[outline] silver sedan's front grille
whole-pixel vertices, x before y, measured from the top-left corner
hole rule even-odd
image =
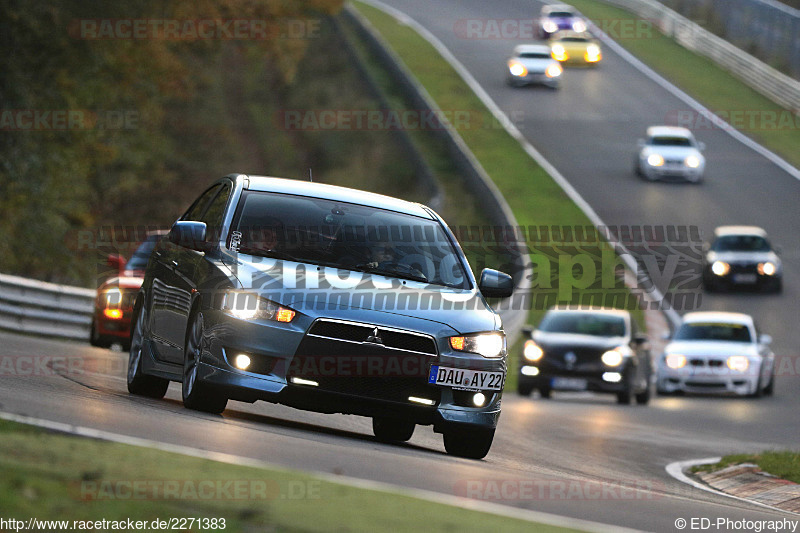
[[[437,355],[437,349],[435,339],[429,335],[392,328],[361,323],[328,319],[320,319],[313,324],[307,335],[311,337],[315,337],[353,343],[364,343],[379,344],[386,348],[429,355]]]

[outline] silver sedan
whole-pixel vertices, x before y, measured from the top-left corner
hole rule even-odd
[[[774,392],[775,356],[769,346],[772,340],[769,335],[761,334],[751,316],[742,313],[720,312],[695,312],[684,315],[681,325],[659,359],[656,373],[657,391],[660,395],[682,392],[705,393],[726,393],[754,396],[770,395]]]
[[[639,151],[634,164],[634,170],[636,174],[644,179],[651,181],[663,179],[678,179],[696,183],[703,179],[705,168],[705,159],[701,152],[705,149],[705,145],[697,141],[691,131],[683,127],[665,126],[652,126],[647,129],[646,139],[638,140]]]
[[[513,56],[507,60],[507,80],[509,85],[514,86],[529,84],[542,84],[554,89],[558,89],[563,70],[560,64],[551,55],[551,48],[547,45],[520,45],[514,48]]]

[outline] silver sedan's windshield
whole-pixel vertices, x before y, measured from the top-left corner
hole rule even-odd
[[[658,136],[654,137],[650,137],[649,144],[655,146],[666,146],[689,147],[693,146],[692,142],[689,138],[678,136],[673,137],[663,136]]]
[[[462,289],[471,288],[461,257],[439,221],[373,207],[323,199],[265,192],[244,191],[227,242],[231,249],[242,253],[372,273]]]
[[[688,323],[682,325],[674,336],[674,340],[697,340],[718,341],[741,342],[751,342],[751,337],[749,329],[746,325],[742,324],[716,323]]]
[[[769,252],[771,248],[768,241],[762,237],[757,235],[726,235],[718,238],[714,243],[712,247],[712,251],[723,252]]]

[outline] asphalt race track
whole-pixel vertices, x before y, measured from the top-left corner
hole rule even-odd
[[[182,408],[179,387],[173,383],[165,401],[129,396],[124,382],[126,355],[77,343],[53,341],[2,333],[4,372],[0,373],[0,411],[168,443],[253,458],[293,468],[344,475],[462,496],[468,495],[496,503],[650,531],[671,531],[675,519],[697,517],[763,520],[790,516],[701,491],[672,480],[663,468],[672,461],[717,455],[720,449],[757,451],[771,446],[788,447],[796,444],[796,428],[789,423],[793,416],[785,396],[756,401],[732,399],[656,399],[650,407],[620,407],[609,398],[564,393],[547,402],[521,399],[511,393],[504,402],[504,412],[492,451],[483,462],[447,456],[440,437],[427,427],[418,428],[408,444],[398,446],[375,443],[368,419],[338,415],[321,415],[263,403],[245,404],[232,402],[222,416],[206,415]]]
[[[473,461],[446,456],[440,435],[419,427],[408,444],[394,446],[375,442],[369,419],[309,413],[264,403],[250,404],[231,402],[222,416],[205,415],[182,408],[179,387],[172,383],[167,399],[158,401],[129,396],[125,386],[126,354],[73,343],[0,333],[0,352],[6,362],[0,375],[0,411],[99,429],[122,434],[254,458],[289,467],[338,474],[458,495],[487,499],[492,502],[648,531],[675,531],[674,520],[700,517],[757,520],[779,519],[792,516],[701,491],[675,481],[664,470],[671,462],[738,452],[798,446],[797,414],[800,409],[798,351],[800,332],[795,325],[800,312],[800,243],[797,201],[800,197],[800,182],[720,130],[697,131],[698,138],[707,144],[707,180],[699,185],[642,182],[631,173],[635,145],[647,126],[688,107],[606,48],[599,69],[569,70],[561,91],[538,88],[511,89],[505,85],[505,58],[520,40],[462,38],[453,27],[461,19],[529,18],[538,14],[538,5],[526,1],[430,0],[394,0],[390,3],[427,27],[453,52],[503,110],[511,114],[528,139],[554,164],[609,225],[694,225],[707,233],[720,224],[741,223],[762,225],[784,252],[785,284],[783,294],[737,294],[703,295],[701,309],[739,310],[753,314],[766,332],[774,336],[774,352],[790,360],[777,380],[776,397],[757,399],[678,397],[654,398],[649,407],[617,406],[614,399],[574,393],[554,394],[553,400],[523,399],[508,393],[494,446],[485,461]],[[78,362],[58,372],[43,369],[60,359]],[[489,491],[490,482],[505,483],[505,495]],[[513,488],[536,487],[522,496]]]

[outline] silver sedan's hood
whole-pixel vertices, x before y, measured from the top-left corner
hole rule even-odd
[[[512,60],[516,61],[523,65],[530,73],[540,74],[545,72],[548,66],[554,63],[558,63],[554,59],[550,58],[512,58]]]
[[[694,356],[712,356],[722,358],[737,355],[741,355],[750,358],[760,358],[758,351],[758,347],[753,343],[718,341],[674,341],[665,346],[665,353],[672,354],[681,354],[688,358]]]
[[[648,145],[643,148],[641,154],[645,158],[652,154],[658,154],[667,159],[680,159],[682,160],[689,156],[693,155],[697,157],[702,161],[704,159],[700,151],[694,147],[672,146],[652,146]]]

